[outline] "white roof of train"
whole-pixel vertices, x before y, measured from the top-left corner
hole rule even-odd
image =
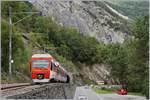
[[[33,57],[53,57],[49,54],[35,54],[33,55],[31,56]]]

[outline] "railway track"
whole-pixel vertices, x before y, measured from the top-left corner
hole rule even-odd
[[[16,83],[14,84],[1,84],[1,95],[4,99],[5,98],[16,95],[20,95],[30,92],[32,93],[32,91],[40,91],[40,90],[45,88],[48,87],[55,87],[59,86],[57,87],[62,86],[66,83],[50,83],[40,84],[26,83]]]
[[[1,90],[14,89],[14,88],[22,88],[22,87],[33,86],[36,85],[37,86],[39,85],[39,86],[42,86],[42,85],[59,85],[59,84],[64,84],[64,83],[42,83],[42,84],[34,84],[34,83],[14,83],[14,84],[1,84]],[[66,84],[66,83],[65,84]]]
[[[16,83],[12,84],[1,84],[1,90],[4,90],[16,88],[21,88],[26,86],[30,86],[34,84],[31,83]]]
[[[41,87],[45,85],[44,84],[40,84],[38,85],[31,83],[16,83],[12,84],[1,84],[1,94],[2,98],[6,98],[10,96],[17,95],[29,92]]]

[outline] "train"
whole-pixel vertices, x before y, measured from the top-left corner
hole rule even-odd
[[[60,82],[69,83],[70,80],[69,75],[68,75],[66,70],[60,65],[58,61],[56,61],[54,57],[53,57],[49,54],[33,54],[31,58],[30,59],[29,64],[31,76],[32,81],[35,83],[41,83],[56,82]]]

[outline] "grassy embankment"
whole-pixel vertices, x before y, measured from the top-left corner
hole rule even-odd
[[[116,91],[119,89],[117,88],[112,88],[108,89],[104,88],[101,89],[97,88],[95,86],[91,88],[94,89],[92,90],[99,94],[116,94]],[[128,92],[128,95],[135,95],[140,96],[144,96],[142,93],[138,92]]]

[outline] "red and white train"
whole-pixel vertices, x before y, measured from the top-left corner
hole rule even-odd
[[[63,67],[61,67],[61,65],[49,54],[34,54],[31,58],[29,63],[30,67],[31,77],[34,83],[43,83],[53,81],[60,82],[64,82],[69,83],[70,79],[69,76]]]

